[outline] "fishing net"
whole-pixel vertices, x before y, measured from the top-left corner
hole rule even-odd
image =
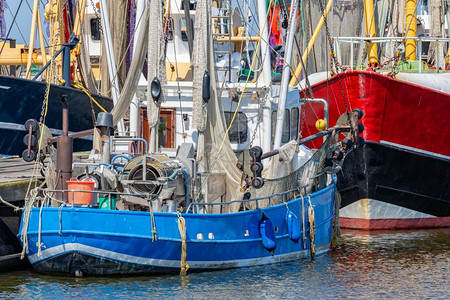
[[[164,89],[167,80],[166,76],[165,53],[165,42],[163,24],[163,8],[160,0],[151,0],[149,13],[152,15],[149,19],[148,42],[148,90],[150,92],[153,79],[156,78],[161,82],[161,93],[160,98],[155,101],[152,98],[150,94],[147,102],[147,115],[150,128],[149,147],[149,152],[156,152],[158,147],[158,128],[159,124],[161,103],[165,101]]]
[[[331,157],[331,153],[337,146],[337,134],[332,134],[327,139],[319,149],[317,149],[309,160],[299,168],[285,176],[271,179],[265,178],[264,186],[259,189],[250,188],[251,198],[259,198],[277,194],[292,190],[294,191],[284,194],[284,196],[274,196],[270,199],[259,201],[257,206],[260,208],[282,203],[300,195],[306,195],[321,189],[327,185],[328,176],[324,171],[324,162],[327,157]],[[291,160],[285,158],[287,157],[274,156],[270,162],[265,168],[269,169],[272,168],[278,169],[283,168],[288,170],[292,168],[294,153],[292,153]],[[256,202],[248,202],[247,208],[252,209],[256,209]]]
[[[212,38],[210,34],[211,23],[210,12],[211,8],[208,0],[201,0],[197,2],[194,41],[193,57],[194,77],[193,122],[198,131],[198,144],[197,153],[198,169],[202,176],[202,183],[201,192],[203,199],[199,199],[200,194],[196,195],[196,201],[213,202],[227,202],[232,200],[241,198],[239,190],[240,171],[236,166],[237,158],[231,147],[226,131],[227,129],[219,93],[216,90],[217,85]],[[204,101],[202,95],[202,80],[205,70],[208,70],[210,75],[210,97],[209,101]]]
[[[128,110],[139,81],[141,74],[142,67],[147,53],[147,47],[148,35],[143,33],[146,33],[148,29],[149,9],[149,4],[147,3],[141,22],[142,22],[141,30],[139,35],[141,38],[137,40],[136,45],[136,50],[132,60],[126,81],[120,94],[119,100],[115,106],[112,111],[114,118],[114,124],[117,124],[126,114]]]

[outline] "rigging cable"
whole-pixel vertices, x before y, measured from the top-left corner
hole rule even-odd
[[[18,13],[23,2],[23,0],[21,0],[21,2],[19,4],[18,9],[17,9],[15,14],[11,25],[6,36],[5,40],[7,40],[12,29],[12,25],[14,24]],[[0,55],[1,55],[3,50],[6,43],[3,43],[2,47],[0,51]]]

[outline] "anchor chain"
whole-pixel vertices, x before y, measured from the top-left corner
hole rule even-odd
[[[327,18],[325,14],[324,13],[324,8],[323,1],[319,0],[320,10],[321,8],[323,19],[324,17],[324,26],[325,24],[326,33],[330,48],[330,55],[335,66],[337,74],[338,81],[344,104],[348,121],[351,126],[351,131],[352,135],[354,135],[354,131],[351,119],[349,107],[345,94],[338,69],[341,66],[336,57],[333,45],[328,26],[327,22]]]

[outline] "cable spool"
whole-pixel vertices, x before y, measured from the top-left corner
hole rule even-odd
[[[161,192],[165,183],[170,175],[180,168],[179,164],[170,160],[167,156],[161,155],[154,155],[150,156],[145,156],[145,169],[144,166],[144,156],[140,156],[136,157],[127,163],[127,164],[124,168],[124,172],[129,172],[127,179],[130,192],[138,194],[145,194],[147,193],[159,195]],[[176,180],[184,180],[181,176]],[[145,182],[144,179],[144,171],[145,173]]]

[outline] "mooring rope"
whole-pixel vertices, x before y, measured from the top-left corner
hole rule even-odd
[[[43,246],[45,249],[45,245],[41,242],[42,221],[42,213],[44,205],[46,201],[45,197],[41,202],[41,205],[39,213],[39,217],[38,232],[38,240],[36,244],[38,247],[38,256],[39,258],[42,254],[41,249]]]
[[[1,202],[6,205],[14,209],[15,213],[16,212],[22,209],[22,208],[16,206],[12,204],[5,200],[0,196],[0,202]]]
[[[331,243],[333,247],[338,245],[338,238],[340,235],[339,215],[339,211],[341,206],[341,196],[340,194],[336,189],[335,194],[335,210],[334,223],[332,235],[332,241]]]
[[[305,245],[306,239],[306,233],[305,216],[304,204],[304,200],[303,196],[301,196],[302,204],[302,233],[303,231],[302,241],[303,249],[306,249],[306,243]]]
[[[177,214],[178,218],[178,227],[182,243],[181,252],[181,256],[180,267],[181,265],[180,275],[185,276],[187,273],[188,268],[189,270],[189,266],[186,261],[187,253],[186,232],[186,223],[184,217],[182,217],[180,213]]]
[[[148,198],[147,200],[149,203],[150,217],[150,221],[152,237],[152,242],[156,242],[158,240],[158,236],[157,232],[155,219],[154,216],[152,202],[151,198]]]
[[[21,254],[21,259],[24,259],[25,255],[29,253],[28,244],[28,236],[27,236],[29,221],[33,204],[36,200],[37,191],[38,190],[35,189],[31,190],[28,198],[26,201],[25,207],[23,213],[23,223],[20,240],[21,240],[23,247]]]
[[[310,230],[309,238],[310,240],[310,249],[311,259],[313,259],[315,255],[316,250],[315,247],[315,214],[314,209],[311,203],[311,199],[309,195],[308,196],[309,205],[308,210],[308,218]]]

